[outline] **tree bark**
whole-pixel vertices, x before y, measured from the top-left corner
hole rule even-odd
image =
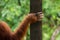
[[[30,40],[42,40],[42,21],[37,21],[37,22],[30,25]],[[30,0],[30,13],[33,13],[42,12],[42,0]]]

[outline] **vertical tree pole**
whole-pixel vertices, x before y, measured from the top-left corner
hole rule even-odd
[[[30,25],[30,40],[42,40],[42,21],[37,21],[37,22]],[[35,13],[43,11],[42,10],[42,0],[30,0],[30,13]]]

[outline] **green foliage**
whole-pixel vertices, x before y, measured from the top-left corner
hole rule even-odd
[[[51,37],[53,33],[56,28],[56,26],[57,28],[59,24],[60,26],[60,19],[59,21],[60,17],[60,7],[59,3],[60,5],[60,0],[43,0],[42,4],[43,2],[42,7],[43,11],[45,16],[43,20],[43,29],[42,27],[43,33],[43,40],[50,40]],[[56,40],[58,40],[57,38]],[[59,35],[59,34],[58,33],[58,35]]]
[[[13,26],[13,23],[15,25],[16,24],[20,21],[22,21],[22,19],[25,15],[29,13],[29,0],[24,1],[26,0],[20,0],[21,4],[22,5],[18,5],[18,0],[0,0],[1,3],[0,6],[1,9],[0,10],[1,14],[0,12],[1,15],[0,18],[1,16],[0,20],[3,20],[9,23],[9,25]]]

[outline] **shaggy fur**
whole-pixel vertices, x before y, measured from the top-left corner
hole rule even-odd
[[[28,14],[22,22],[21,25],[20,23],[18,27],[13,33],[7,23],[3,21],[0,21],[0,40],[21,40],[24,36],[25,35],[29,24],[32,23],[36,22],[37,21],[37,17],[34,13],[32,14]]]

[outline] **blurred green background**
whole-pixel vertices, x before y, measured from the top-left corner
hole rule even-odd
[[[55,40],[60,40],[60,36],[59,31],[60,27],[58,30],[58,28],[60,25],[60,7],[59,3],[60,5],[60,0],[42,0],[42,9],[45,17],[43,18],[43,22],[42,26],[43,24],[42,30],[43,34],[42,32],[43,36],[43,38],[41,39],[46,40],[51,40],[52,34],[54,35],[53,39],[55,37]],[[55,30],[57,29],[58,31]],[[56,35],[56,37],[54,36]],[[54,34],[54,32],[55,32],[55,33]],[[58,35],[57,33],[58,32]]]
[[[18,23],[22,21],[26,14],[27,15],[29,13],[30,9],[30,0],[0,0],[0,20],[2,20],[8,23],[12,30],[13,32],[16,27],[17,25],[18,27]],[[42,0],[42,10],[44,15],[43,22],[42,26],[43,24],[42,29],[42,36],[43,34],[42,40],[51,40],[52,34],[54,34],[54,32],[60,25],[60,7],[59,3],[60,5],[60,0]],[[28,29],[27,35],[24,40],[30,40],[30,30]],[[55,38],[55,40],[59,40],[60,39],[60,35],[59,32]],[[58,29],[58,31],[59,31],[59,30]]]

